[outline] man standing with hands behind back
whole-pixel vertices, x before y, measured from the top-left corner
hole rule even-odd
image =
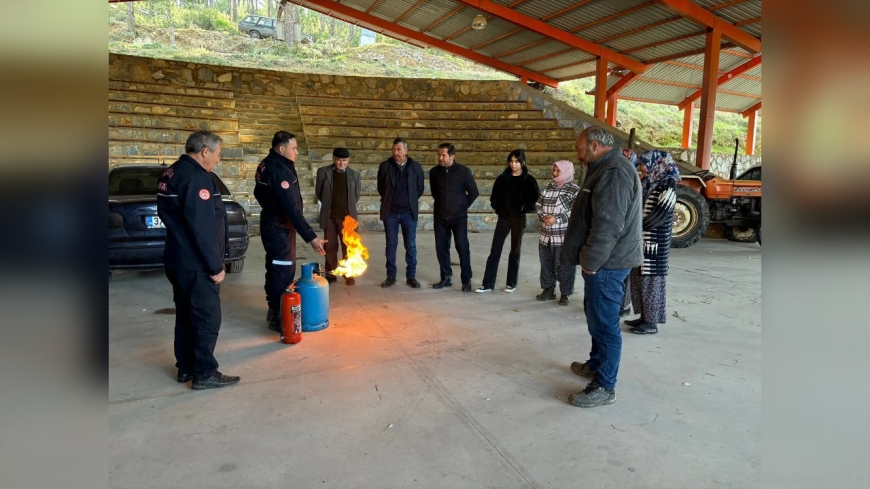
[[[317,254],[324,255],[323,241],[319,238],[303,216],[303,203],[297,174],[294,163],[298,156],[297,140],[293,134],[285,131],[278,131],[274,136],[269,154],[259,165],[256,170],[254,195],[261,207],[260,222],[261,237],[266,253],[266,262],[265,289],[269,312],[267,317],[270,330],[277,331],[281,330],[280,303],[283,293],[295,278],[296,254],[296,232],[300,233],[304,241],[310,244]]]
[[[450,263],[450,239],[451,233],[459,256],[461,269],[462,292],[471,292],[472,269],[470,262],[470,251],[467,230],[467,210],[480,194],[470,169],[455,162],[455,146],[450,143],[442,143],[438,149],[438,165],[430,169],[430,182],[432,195],[434,199],[434,228],[436,252],[440,267],[440,281],[432,285],[436,290],[452,286],[452,271]]]
[[[357,204],[360,197],[361,187],[360,173],[348,167],[350,154],[346,148],[334,148],[332,157],[333,165],[322,167],[317,170],[315,189],[317,199],[321,202],[320,217],[320,227],[325,231],[325,263],[326,277],[329,283],[334,283],[337,279],[332,273],[338,266],[338,251],[341,246],[343,259],[347,257],[347,246],[343,240],[343,220],[347,216],[357,219]],[[352,277],[345,277],[346,285],[354,285],[356,280]]]
[[[176,307],[175,338],[174,342],[178,383],[193,381],[192,388],[196,390],[224,387],[239,383],[240,377],[224,375],[217,370],[218,364],[213,355],[221,323],[219,287],[225,276],[223,259],[227,248],[227,215],[218,187],[210,174],[219,163],[222,139],[210,131],[196,131],[188,137],[185,146],[185,154],[165,171],[158,181],[157,208],[160,219],[166,224],[166,238],[164,257],[165,272],[173,288],[173,297]]]
[[[574,205],[563,244],[561,259],[562,265],[573,266],[580,265],[585,286],[584,307],[592,343],[589,361],[572,363],[571,369],[575,374],[593,379],[583,391],[570,395],[569,402],[576,406],[586,408],[613,403],[615,399],[615,386],[621,354],[622,339],[619,318],[626,278],[631,268],[643,263],[641,240],[642,223],[641,219],[642,187],[634,166],[622,153],[613,134],[594,126],[581,132],[575,144],[580,162],[588,167],[587,176]]]

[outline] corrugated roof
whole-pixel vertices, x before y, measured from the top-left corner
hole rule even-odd
[[[678,103],[701,85],[705,39],[703,26],[651,0],[526,0],[513,7],[514,0],[493,0],[498,4],[594,43],[643,63],[657,61],[619,93],[621,97],[666,103]],[[362,18],[369,9],[369,15],[393,23],[401,16],[398,25],[438,40],[446,40],[455,45],[558,80],[568,80],[594,73],[596,63],[593,55],[527,29],[520,23],[514,24],[458,0],[381,0],[292,0],[305,6],[378,31],[384,30],[331,11],[332,5],[340,4],[359,11]],[[736,3],[731,0],[691,0],[696,4],[753,36],[761,37],[761,0],[746,0]],[[716,109],[741,111],[755,104],[761,95],[761,67],[758,66],[721,86]],[[736,47],[729,47],[720,54],[720,73],[726,72],[750,60],[750,53]],[[488,26],[481,30],[469,29],[472,20],[479,12],[488,17]],[[409,39],[391,32],[384,33],[418,45],[425,45],[425,38]],[[608,87],[620,78],[612,75],[608,80]]]

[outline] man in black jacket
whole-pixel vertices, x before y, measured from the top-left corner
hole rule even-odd
[[[584,390],[570,396],[569,400],[573,405],[584,408],[613,403],[622,342],[619,318],[625,279],[631,268],[638,266],[643,262],[641,243],[641,184],[635,169],[617,145],[615,136],[604,130],[593,126],[580,133],[575,144],[579,159],[588,169],[585,181],[574,205],[562,247],[561,261],[563,265],[581,266],[585,287],[584,307],[592,343],[590,359],[585,363],[575,362],[570,366],[574,373],[593,379]]]
[[[294,135],[285,131],[279,131],[274,136],[269,154],[259,165],[256,170],[254,195],[261,207],[260,222],[261,237],[266,253],[265,293],[269,309],[268,319],[270,330],[280,331],[280,303],[282,295],[295,278],[296,264],[296,233],[299,232],[305,242],[310,244],[319,255],[326,255],[323,245],[326,241],[319,238],[303,216],[303,203],[297,174],[294,162],[298,155],[298,146]]]
[[[471,170],[464,166],[455,162],[455,147],[450,143],[442,143],[438,149],[438,165],[430,169],[430,182],[432,195],[434,199],[434,229],[436,245],[436,252],[440,267],[440,281],[432,286],[436,289],[440,289],[452,286],[452,271],[450,263],[450,238],[452,233],[460,261],[462,288],[462,292],[471,292],[472,271],[470,261],[470,252],[467,231],[467,210],[480,194]]]
[[[174,344],[179,384],[193,380],[192,388],[196,390],[224,387],[239,382],[240,377],[220,374],[214,352],[221,322],[219,287],[225,276],[223,259],[227,248],[227,215],[217,184],[210,174],[219,162],[222,139],[215,134],[207,131],[197,131],[190,135],[185,145],[185,154],[165,171],[158,181],[157,213],[167,229],[164,256],[165,272],[173,288],[173,297],[176,307],[175,338]]]
[[[397,270],[396,261],[399,228],[401,228],[405,251],[406,271],[406,284],[413,288],[421,288],[416,278],[417,255],[416,250],[416,232],[419,213],[419,199],[424,191],[424,174],[421,165],[407,155],[408,147],[407,142],[401,138],[396,138],[393,142],[391,157],[380,164],[377,176],[377,190],[381,198],[380,217],[384,224],[386,240],[387,278],[382,282],[381,287],[390,287],[396,283]]]

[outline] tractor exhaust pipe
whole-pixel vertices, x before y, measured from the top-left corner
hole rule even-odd
[[[739,139],[735,139],[735,147],[733,160],[730,168],[729,179],[734,180],[737,175],[737,161],[739,146]]]

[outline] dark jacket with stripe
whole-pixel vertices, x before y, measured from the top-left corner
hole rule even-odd
[[[164,266],[177,269],[206,271],[210,275],[218,275],[224,268],[224,257],[228,248],[228,224],[226,210],[217,185],[210,173],[188,155],[183,155],[168,168],[158,181],[157,206],[158,214],[166,229],[166,239],[164,251]]]
[[[590,162],[586,178],[574,205],[562,248],[561,263],[570,266],[580,265],[587,270],[634,268],[641,265],[643,260],[641,245],[641,216],[642,186],[634,166],[624,157],[620,148],[614,148],[595,162]]]
[[[658,182],[646,195],[644,202],[642,222],[643,230],[643,263],[640,268],[641,275],[667,275],[669,267],[668,261],[671,243],[674,213],[676,198],[676,183],[674,179],[669,177]]]
[[[303,204],[299,182],[293,161],[270,149],[268,156],[262,160],[256,171],[254,195],[261,207],[260,222],[261,233],[266,233],[275,227],[287,228],[298,233],[307,244],[318,236],[305,219],[303,213]]]

